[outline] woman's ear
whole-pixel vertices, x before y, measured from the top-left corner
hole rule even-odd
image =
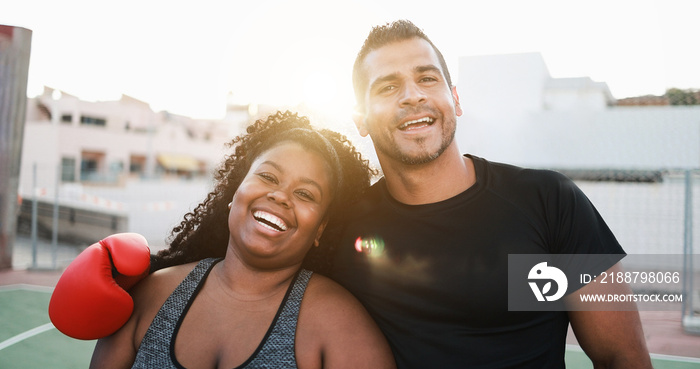
[[[313,244],[314,247],[318,247],[320,244],[320,239],[327,224],[328,220],[327,218],[324,218],[317,231],[317,234]]]

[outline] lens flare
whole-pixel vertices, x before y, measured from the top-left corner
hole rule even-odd
[[[364,253],[369,256],[376,257],[382,255],[384,250],[384,243],[382,239],[377,237],[368,237],[366,238],[358,237],[355,242],[355,250],[360,253]]]

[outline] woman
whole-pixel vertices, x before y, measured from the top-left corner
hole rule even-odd
[[[287,112],[274,115],[249,127],[247,135],[234,139],[235,153],[226,158],[216,176],[217,184],[207,198],[174,229],[170,248],[161,252],[156,269],[170,265],[151,274],[132,290],[135,306],[130,320],[114,335],[98,340],[90,367],[99,368],[153,367],[194,368],[394,368],[393,357],[383,336],[364,309],[354,297],[331,280],[302,268],[323,269],[329,250],[318,250],[318,245],[328,220],[368,187],[371,173],[367,163],[344,137],[331,131],[314,129],[306,119]]]

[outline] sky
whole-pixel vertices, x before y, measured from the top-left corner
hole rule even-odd
[[[196,118],[223,119],[226,103],[292,106],[302,103],[349,116],[354,104],[350,74],[355,56],[371,27],[398,19],[409,19],[424,30],[444,55],[454,81],[459,81],[458,60],[463,56],[540,52],[553,78],[586,77],[608,84],[615,98],[664,93],[668,87],[700,89],[700,50],[697,46],[697,16],[700,12],[700,1],[694,0],[477,0],[360,0],[339,2],[327,0],[200,0],[196,1],[0,0],[0,24],[32,29],[32,45],[27,96],[38,96],[46,85],[88,101],[114,100],[125,94],[149,103],[154,111],[164,110]]]

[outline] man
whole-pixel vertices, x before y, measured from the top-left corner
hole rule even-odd
[[[600,311],[508,312],[508,254],[624,254],[608,227],[584,195],[570,180],[553,172],[521,169],[461,154],[454,139],[457,117],[462,114],[456,88],[452,84],[443,56],[423,32],[409,21],[399,21],[373,29],[356,58],[353,75],[357,106],[354,120],[361,135],[372,138],[384,176],[352,210],[343,224],[343,237],[332,277],[354,293],[365,305],[389,339],[399,368],[524,368],[564,367],[565,338],[570,321],[579,343],[597,367],[638,368],[651,367],[637,311]],[[565,297],[572,308],[578,294],[595,292],[602,287],[593,283]],[[629,287],[617,286],[624,292]]]

